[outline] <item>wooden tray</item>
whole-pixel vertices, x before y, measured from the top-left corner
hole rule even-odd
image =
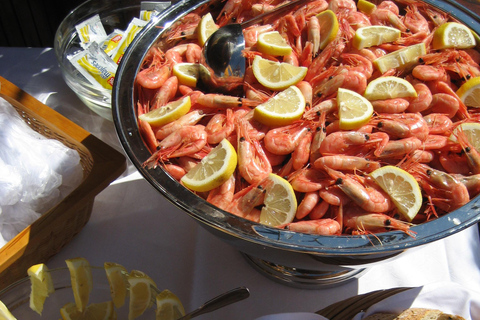
[[[391,296],[412,288],[401,287],[397,288],[375,291],[355,296],[339,302],[333,304],[323,309],[316,312],[316,313],[325,317],[331,320],[350,320],[358,313],[367,309],[371,306]]]
[[[56,139],[79,152],[84,175],[82,183],[58,204],[17,235],[0,249],[0,290],[17,280],[26,276],[26,271],[31,265],[44,262],[54,255],[78,233],[89,220],[91,213],[95,196],[104,189],[126,169],[126,161],[123,155],[60,114],[40,102],[5,79],[0,76],[0,96],[13,105],[19,113],[33,129],[46,137]]]

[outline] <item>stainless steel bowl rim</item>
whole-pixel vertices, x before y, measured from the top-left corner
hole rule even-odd
[[[168,26],[186,14],[210,2],[209,0],[183,0],[171,6],[141,31],[130,46],[119,65],[112,95],[112,114],[118,137],[128,157],[146,180],[171,202],[204,225],[229,235],[261,246],[302,253],[324,256],[363,256],[373,254],[387,254],[426,244],[449,236],[465,229],[480,221],[480,195],[473,199],[463,207],[446,215],[429,222],[411,227],[411,231],[416,233],[415,239],[402,231],[393,231],[369,235],[347,236],[322,236],[298,233],[264,226],[235,216],[208,203],[188,190],[173,179],[161,168],[145,169],[142,164],[151,155],[139,134],[134,107],[134,80],[147,51],[157,40],[165,28],[157,28],[156,26]],[[480,19],[476,14],[459,4],[449,0],[438,1],[434,0],[423,1],[451,14],[480,35]]]

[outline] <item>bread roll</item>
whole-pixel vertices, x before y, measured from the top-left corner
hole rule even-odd
[[[363,319],[364,320],[465,320],[463,317],[455,315],[446,314],[439,310],[422,308],[411,308],[404,311],[399,315],[387,313],[379,313],[373,314]]]

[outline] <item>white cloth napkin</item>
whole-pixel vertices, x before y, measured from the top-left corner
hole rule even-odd
[[[456,283],[450,282],[439,282],[407,290],[389,297],[368,308],[365,312],[361,312],[355,316],[352,320],[361,320],[372,314],[380,312],[395,313],[399,314],[404,310],[410,308],[422,308],[437,309],[449,314],[459,315],[463,317],[467,320],[476,320],[480,319],[480,292],[466,289],[462,286]]]

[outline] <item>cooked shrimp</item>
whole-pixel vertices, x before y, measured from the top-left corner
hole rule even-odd
[[[291,231],[312,234],[328,236],[331,235],[341,235],[341,229],[340,225],[337,221],[333,219],[328,218],[326,219],[310,220],[294,222],[288,224],[285,228]]]

